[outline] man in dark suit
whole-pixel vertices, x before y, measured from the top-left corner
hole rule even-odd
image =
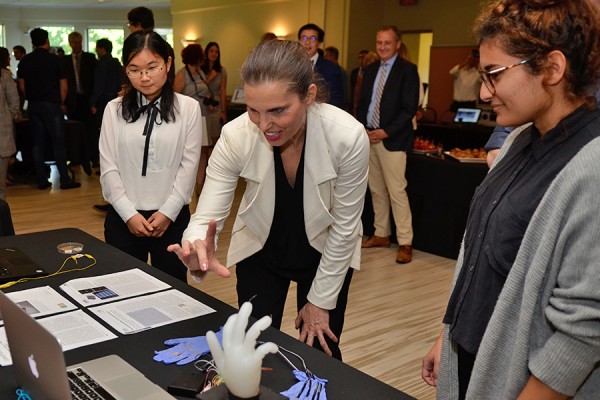
[[[93,91],[94,73],[97,62],[96,57],[91,53],[83,51],[82,42],[82,35],[78,32],[71,32],[68,37],[69,44],[72,50],[72,53],[63,57],[68,83],[68,94],[66,102],[66,113],[69,119],[83,122],[85,124],[84,153],[80,161],[86,174],[91,175],[91,169],[90,164],[91,158],[91,154],[97,154],[98,142],[93,140],[94,121],[90,109],[90,99]]]
[[[305,49],[313,62],[314,70],[323,78],[327,85],[330,96],[329,103],[340,108],[344,108],[344,80],[340,66],[332,62],[325,59],[318,51],[320,46],[324,40],[325,32],[315,24],[310,23],[301,27],[298,32],[298,40]]]
[[[412,119],[417,110],[419,98],[419,78],[416,65],[398,56],[401,43],[400,32],[396,26],[387,26],[377,31],[376,42],[376,50],[380,58],[380,62],[375,62],[365,67],[357,110],[357,118],[365,125],[371,144],[369,168],[369,186],[372,197],[375,216],[375,234],[361,244],[363,248],[372,247],[389,246],[391,229],[389,211],[391,206],[396,226],[396,231],[399,247],[396,259],[397,263],[409,263],[412,259],[412,218],[406,190],[407,183],[405,176],[407,153],[412,147],[413,135]]]
[[[350,76],[350,85],[349,89],[351,109],[352,115],[356,116],[358,100],[361,86],[362,86],[363,70],[365,66],[365,57],[369,50],[361,50],[358,55],[358,67],[352,69]]]

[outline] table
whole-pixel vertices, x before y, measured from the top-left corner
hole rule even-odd
[[[62,242],[74,241],[84,244],[84,252],[93,255],[98,264],[87,270],[69,273],[50,278],[16,285],[5,291],[21,290],[48,284],[64,296],[58,285],[72,279],[116,272],[132,268],[139,268],[169,284],[174,288],[193,297],[218,311],[208,315],[145,331],[132,335],[118,335],[117,339],[68,351],[64,354],[68,365],[115,353],[119,355],[164,389],[181,372],[194,370],[193,365],[180,366],[157,363],[152,360],[154,350],[163,348],[164,339],[203,335],[208,330],[216,330],[225,323],[227,317],[238,311],[218,300],[157,270],[87,234],[81,230],[68,228],[52,231],[6,237],[0,237],[0,246],[16,246],[23,250],[33,259],[51,271],[60,266],[66,256],[57,252],[56,246]],[[272,341],[301,355],[311,370],[319,377],[329,379],[327,394],[329,400],[400,399],[413,398],[349,366],[322,353],[271,327],[261,334],[260,340]],[[291,387],[296,381],[289,366],[278,356],[269,354],[264,359],[262,366],[274,368],[272,372],[263,372],[261,384],[278,392]],[[0,398],[15,398],[15,383],[10,367],[0,368]],[[93,314],[84,309],[86,313],[98,320]]]
[[[475,124],[461,124],[443,125],[423,123],[418,125],[415,135],[424,138],[432,140],[437,144],[441,143],[445,150],[450,150],[455,147],[463,148],[483,147],[489,138],[494,128],[493,126],[486,126]]]
[[[414,237],[413,246],[418,249],[448,258],[457,258],[466,224],[470,203],[476,188],[482,181],[486,175],[488,170],[487,164],[463,163],[449,158],[441,159],[418,154],[408,154],[406,175],[408,183],[407,192],[412,212]]]

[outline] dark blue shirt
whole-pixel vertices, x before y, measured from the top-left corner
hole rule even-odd
[[[542,137],[533,125],[518,136],[507,154],[490,172],[475,192],[470,209],[464,240],[464,261],[444,317],[444,323],[449,324],[452,338],[469,353],[476,354],[498,298],[515,259],[527,227],[538,205],[554,178],[582,147],[600,134],[600,111],[579,108]]]

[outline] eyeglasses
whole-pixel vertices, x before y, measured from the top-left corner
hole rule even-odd
[[[504,72],[515,67],[526,64],[530,61],[528,58],[527,60],[523,60],[519,62],[508,66],[496,68],[489,71],[481,70],[480,68],[479,73],[483,82],[488,90],[489,90],[491,94],[495,94],[496,90],[494,83],[494,80],[497,80],[499,75]]]
[[[165,65],[160,66],[156,66],[143,70],[135,69],[131,69],[126,71],[127,76],[131,79],[140,79],[145,75],[152,78],[158,75],[164,69]]]
[[[313,42],[317,42],[318,41],[318,37],[312,36],[301,36],[300,39],[300,41],[305,42],[309,41]]]

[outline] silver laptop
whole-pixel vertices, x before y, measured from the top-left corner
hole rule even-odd
[[[170,394],[149,380],[135,368],[116,355],[111,355],[89,361],[66,368],[62,349],[55,337],[0,291],[0,310],[3,318],[17,384],[30,395],[32,399],[105,399],[128,400],[137,399],[152,400],[175,399]],[[84,393],[93,390],[93,395],[89,396]]]

